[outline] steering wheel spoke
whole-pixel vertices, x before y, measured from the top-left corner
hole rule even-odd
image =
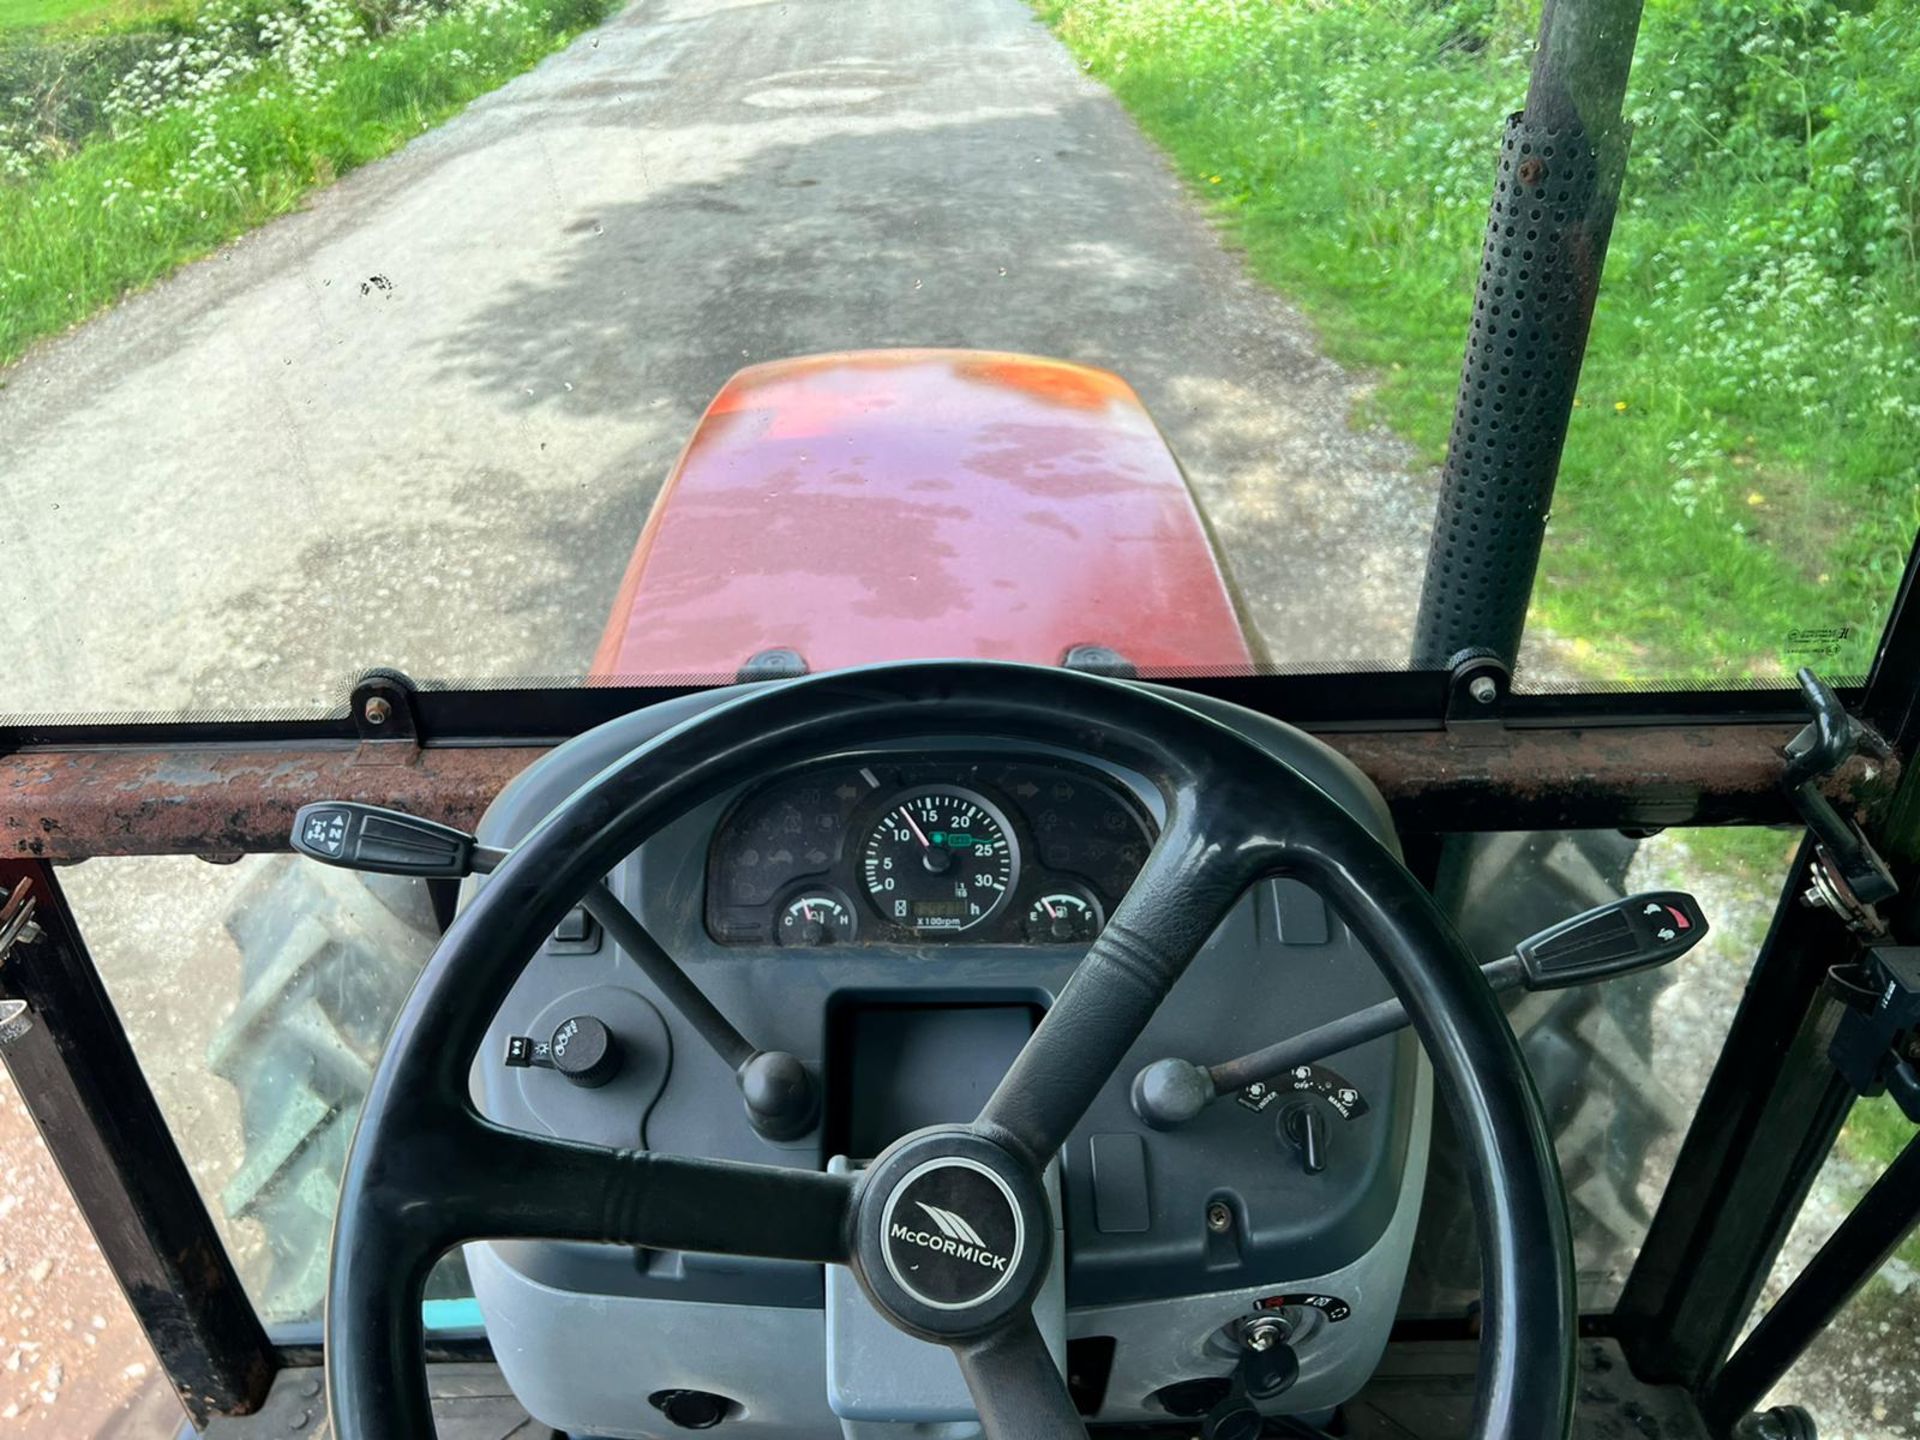
[[[556,1140],[477,1121],[486,1158],[472,1193],[447,1223],[465,1232],[460,1239],[550,1239],[627,1244],[650,1248],[827,1263],[847,1261],[855,1178],[799,1169],[608,1148]]]
[[[1241,849],[1220,844],[1195,817],[1195,805],[1176,802],[1176,811],[1126,898],[1091,947],[984,1107],[974,1127],[1043,1167],[1056,1153],[1137,1040],[1171,988],[1253,878],[1257,868]]]
[[[1055,1440],[1087,1434],[1084,1422],[1071,1398],[1065,1382],[1029,1312],[1010,1325],[987,1336],[952,1346],[963,1376],[973,1399],[987,1440]]]

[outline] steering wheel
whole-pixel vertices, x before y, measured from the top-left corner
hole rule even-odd
[[[990,662],[926,662],[836,672],[751,691],[653,739],[581,787],[516,848],[448,932],[404,1004],[368,1093],[345,1169],[332,1251],[325,1348],[333,1423],[340,1440],[389,1440],[433,1434],[423,1357],[422,1291],[434,1260],[467,1239],[558,1239],[850,1265],[874,1305],[899,1328],[954,1351],[989,1440],[1085,1435],[1083,1423],[1029,1311],[1048,1265],[1052,1225],[1040,1176],[1198,950],[1250,883],[1284,873],[1312,883],[1363,941],[1408,1009],[1469,1157],[1484,1270],[1483,1332],[1473,1434],[1477,1440],[1566,1440],[1571,1421],[1575,1326],[1571,1252],[1564,1200],[1541,1106],[1505,1018],[1467,951],[1423,888],[1359,822],[1296,770],[1223,726],[1140,686],[1069,671]],[[471,1059],[524,964],[572,906],[641,842],[701,801],[786,764],[873,742],[955,734],[997,736],[1099,754],[1151,778],[1166,798],[1167,822],[1135,882],[972,1125],[924,1129],[899,1140],[856,1176],[608,1149],[507,1129],[480,1117],[468,1095]],[[927,1226],[894,1222],[931,1204],[946,1217],[948,1265],[901,1263],[929,1254],[900,1250]]]

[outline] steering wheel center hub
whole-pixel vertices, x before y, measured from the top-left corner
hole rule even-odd
[[[941,1128],[906,1136],[878,1158],[866,1176],[856,1225],[855,1266],[875,1304],[895,1323],[916,1334],[942,1338],[988,1331],[1023,1310],[1045,1269],[1052,1225],[1044,1188],[1031,1169],[997,1144],[963,1128]]]
[[[888,1274],[916,1301],[939,1310],[963,1310],[989,1299],[1013,1279],[1025,1242],[1025,1223],[1008,1184],[985,1165],[966,1158],[927,1160],[901,1178],[887,1198],[882,1215],[882,1254]]]

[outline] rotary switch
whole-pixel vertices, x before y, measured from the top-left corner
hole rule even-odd
[[[602,1087],[619,1072],[622,1057],[619,1043],[605,1023],[593,1016],[583,1015],[563,1019],[546,1042],[538,1042],[527,1036],[511,1036],[507,1042],[505,1064],[513,1068],[537,1067],[554,1069],[571,1083],[582,1088]]]

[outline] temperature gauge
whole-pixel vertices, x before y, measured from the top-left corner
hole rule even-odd
[[[1031,939],[1044,943],[1090,942],[1099,932],[1104,922],[1098,904],[1089,896],[1077,890],[1057,888],[1037,896],[1027,913],[1027,930]]]
[[[808,947],[851,942],[855,936],[856,922],[851,906],[836,890],[819,889],[802,892],[793,896],[780,911],[775,928],[777,942],[783,946]]]

